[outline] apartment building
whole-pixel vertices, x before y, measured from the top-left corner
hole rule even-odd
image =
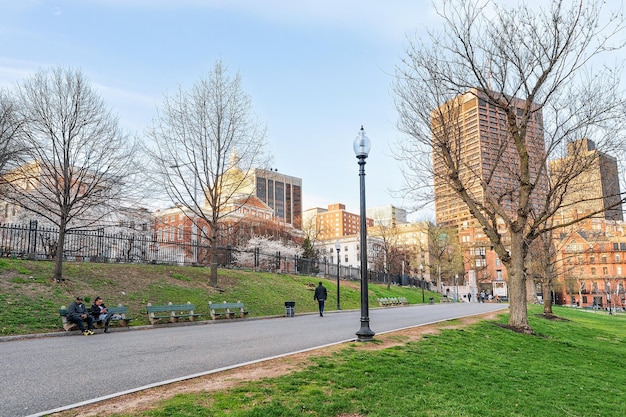
[[[360,215],[351,213],[347,211],[345,205],[340,203],[328,205],[327,209],[316,207],[317,208],[308,209],[304,215],[305,223],[309,223],[311,228],[315,229],[316,240],[322,241],[336,239],[346,236],[357,235],[360,230]],[[374,225],[374,221],[370,218],[366,218],[366,226],[370,227]]]
[[[555,220],[559,222],[578,218],[594,212],[605,210],[594,216],[603,219],[624,221],[621,202],[621,195],[617,162],[616,158],[598,150],[592,140],[584,138],[567,144],[567,155],[563,158],[555,160],[550,162],[551,180],[555,180],[562,171],[570,172],[573,168],[586,166],[585,171],[569,183],[568,191],[563,200],[563,206],[566,207]]]
[[[514,193],[518,175],[516,149],[510,138],[506,124],[506,113],[488,102],[484,93],[475,88],[442,105],[435,113],[441,117],[433,116],[432,125],[435,141],[444,141],[451,144],[451,150],[458,159],[460,177],[464,180],[468,192],[481,202],[487,201],[488,194],[502,196]],[[436,223],[442,226],[468,226],[475,222],[466,205],[453,191],[448,182],[447,168],[440,154],[435,152],[433,156],[435,207]],[[545,155],[542,113],[537,109],[529,123],[526,136],[528,149],[531,160],[531,177],[540,183],[533,199],[539,205],[547,189],[547,178],[539,178],[541,165]],[[512,197],[503,199],[501,203],[506,210],[513,212],[516,208],[516,200]],[[525,101],[513,98],[511,101],[521,115]]]
[[[496,196],[502,208],[513,215],[518,207],[516,191],[519,186],[516,148],[510,137],[506,122],[506,113],[489,102],[485,93],[476,89],[471,89],[467,93],[457,96],[433,112],[432,125],[434,140],[447,144],[459,168],[459,175],[466,187],[467,192],[480,203],[487,203],[489,198]],[[506,270],[491,247],[487,238],[463,201],[458,197],[449,184],[448,168],[439,152],[433,152],[435,208],[437,225],[457,227],[461,244],[465,251],[464,258],[465,276],[462,281],[469,281],[469,277],[475,278],[481,288],[487,289],[495,282],[503,283],[506,279]],[[526,141],[530,158],[531,179],[539,184],[531,198],[531,204],[539,205],[544,201],[549,184],[542,165],[545,158],[542,112],[537,109],[529,122],[526,134]],[[514,98],[508,98],[511,104],[517,108],[517,114],[521,117],[526,101]]]
[[[555,300],[556,304],[564,304],[582,307],[593,307],[605,309],[626,309],[626,224],[622,221],[609,220],[600,218],[585,219],[579,224],[564,230],[555,237],[554,244],[556,251],[554,265],[559,277],[554,286]]]

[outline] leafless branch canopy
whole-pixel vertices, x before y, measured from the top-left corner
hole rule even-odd
[[[266,168],[269,161],[266,152],[266,131],[253,114],[251,100],[243,91],[240,75],[231,76],[223,63],[219,60],[206,77],[201,79],[189,90],[180,89],[174,96],[166,96],[147,135],[154,145],[154,149],[149,151],[153,163],[154,179],[160,182],[163,189],[173,203],[181,205],[188,216],[202,218],[211,228],[210,236],[206,236],[212,243],[216,242],[219,221],[236,208],[233,202],[251,194],[253,168]],[[212,275],[216,285],[216,269],[212,267]]]
[[[611,52],[624,46],[624,18],[620,11],[605,11],[605,2],[569,2],[556,0],[534,9],[526,5],[511,7],[508,2],[486,0],[482,1],[443,0],[435,4],[445,27],[440,33],[430,32],[427,40],[410,38],[405,57],[397,69],[394,86],[395,102],[399,115],[398,127],[408,138],[397,145],[397,158],[404,162],[405,192],[419,202],[433,199],[431,182],[441,184],[451,198],[460,199],[488,238],[509,272],[512,311],[510,325],[528,330],[525,306],[524,259],[533,240],[557,225],[549,221],[564,205],[569,188],[599,163],[597,157],[578,158],[570,153],[574,140],[591,139],[602,154],[623,154],[626,104],[619,85],[620,66],[599,65]],[[492,126],[480,126],[489,130],[489,145],[472,155],[466,103],[472,101],[479,104],[496,123]],[[554,173],[548,172],[549,161],[564,158]],[[623,195],[615,195],[611,208],[617,208],[623,200]],[[610,208],[605,206],[586,215],[591,216]],[[503,222],[506,230],[498,229],[498,222]],[[503,233],[509,234],[509,241],[503,241]]]

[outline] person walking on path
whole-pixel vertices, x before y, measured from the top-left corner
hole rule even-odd
[[[323,317],[324,307],[325,301],[327,298],[327,291],[325,287],[323,285],[321,281],[320,281],[318,286],[316,287],[314,296],[314,300],[318,300],[319,310],[320,316]]]
[[[71,303],[68,309],[67,320],[70,322],[77,324],[83,335],[88,336],[94,334],[93,329],[93,317],[88,313],[86,308],[83,302],[83,297],[77,296],[75,301]],[[87,328],[85,328],[84,321],[88,322],[87,323]]]
[[[94,320],[103,322],[105,324],[104,333],[109,333],[109,324],[113,313],[111,313],[103,302],[103,300],[101,297],[97,296],[94,301],[91,307],[91,315],[93,316]]]

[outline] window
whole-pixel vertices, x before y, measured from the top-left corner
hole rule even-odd
[[[603,275],[608,275],[608,268],[609,267],[605,266],[603,268]]]
[[[348,263],[348,254],[345,254],[344,260],[345,258],[345,263]]]
[[[596,275],[596,267],[591,267],[591,275]]]
[[[623,275],[622,274],[622,268],[621,266],[617,266],[616,269],[616,274],[619,276]]]
[[[619,253],[615,254],[615,262],[619,263],[620,261],[621,263],[621,257]]]

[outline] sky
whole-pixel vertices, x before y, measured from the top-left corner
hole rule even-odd
[[[284,174],[301,178],[303,183],[303,209],[326,206],[342,202],[350,212],[359,213],[359,187],[358,164],[351,145],[362,125],[373,145],[365,167],[367,208],[388,205],[407,208],[412,202],[403,200],[397,192],[403,181],[399,164],[392,156],[393,144],[403,139],[395,127],[396,119],[391,86],[395,66],[399,66],[408,38],[437,23],[430,0],[297,0],[0,0],[0,86],[9,88],[39,71],[60,66],[80,70],[120,121],[122,127],[143,136],[164,96],[174,94],[178,87],[188,89],[211,70],[217,60],[222,60],[231,73],[240,73],[244,90],[250,96],[256,117],[268,128],[268,142],[274,158],[274,168]],[[432,216],[427,212],[419,214],[421,220]]]

